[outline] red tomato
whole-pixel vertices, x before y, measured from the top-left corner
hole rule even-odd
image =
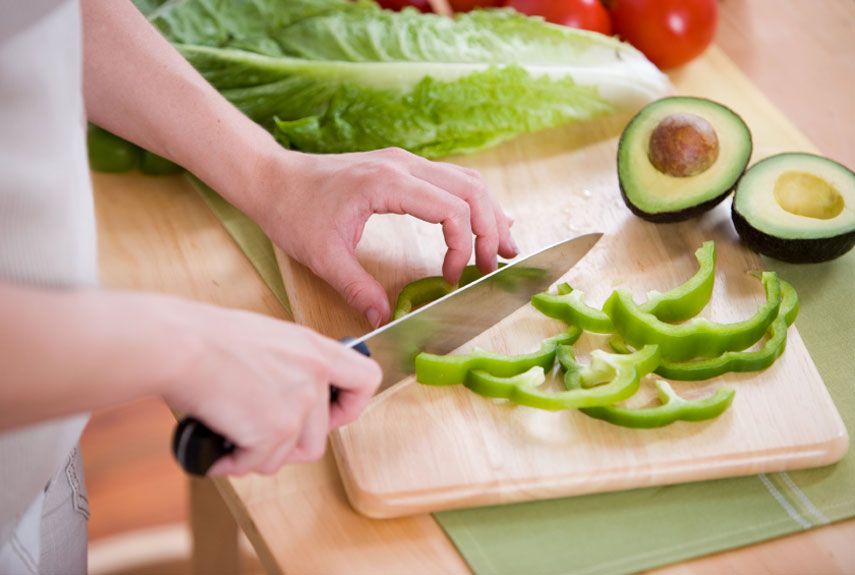
[[[524,14],[541,16],[550,22],[576,28],[594,31],[608,35],[612,34],[612,26],[608,13],[599,0],[507,0],[505,5],[512,8]]]
[[[497,7],[501,5],[503,0],[449,0],[449,3],[454,12],[468,12],[475,8],[482,8]]]
[[[378,4],[383,8],[392,10],[399,11],[408,6],[412,6],[425,13],[432,12],[430,4],[427,0],[377,0]]]
[[[644,53],[653,63],[663,69],[672,68],[686,63],[701,54],[713,39],[717,23],[718,11],[717,0],[613,0],[610,6],[610,10],[615,33]]]

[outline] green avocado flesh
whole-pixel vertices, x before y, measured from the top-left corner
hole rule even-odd
[[[643,108],[628,124],[620,139],[617,159],[620,188],[624,200],[633,213],[649,221],[668,222],[688,219],[712,208],[726,197],[744,171],[752,152],[752,141],[749,129],[740,117],[727,107],[706,99],[691,97],[671,97],[658,100]],[[660,160],[659,147],[651,148],[654,141],[669,143],[668,138],[658,134],[652,139],[660,123],[675,118],[694,119],[700,127],[712,128],[718,146],[695,162],[695,169],[688,169],[675,159],[673,174],[656,167],[651,159]],[[676,132],[665,153],[679,152],[684,141]],[[686,144],[688,157],[693,158],[691,138]],[[694,141],[703,141],[699,135]]]
[[[805,153],[784,153],[764,159],[750,168],[738,183],[732,208],[732,215],[735,226],[742,239],[754,250],[778,259],[790,262],[821,262],[841,256],[855,246],[855,173],[843,165],[823,157]]]

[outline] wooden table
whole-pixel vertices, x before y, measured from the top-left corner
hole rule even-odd
[[[107,286],[166,292],[223,306],[246,309],[285,319],[287,315],[195,192],[180,178],[154,178],[96,175],[95,182],[102,278]],[[828,155],[850,166],[855,165],[855,150],[850,143],[855,110],[850,101],[855,89],[855,4],[850,0],[795,0],[784,3],[767,0],[723,0],[718,44],[777,106]],[[656,573],[851,573],[855,562],[855,519],[823,528],[661,569]],[[198,573],[237,573],[236,529],[215,490],[207,480],[190,482]],[[329,527],[343,531],[356,547],[341,550],[341,562],[332,561],[344,571],[357,572],[369,565],[379,574],[391,553],[407,552],[407,548],[360,547],[355,525],[345,521]],[[436,535],[436,526],[425,523],[402,535],[415,542],[430,538],[431,557],[428,564],[432,572],[467,572],[466,566],[449,541]],[[269,572],[303,573],[311,570],[311,541],[291,542],[284,549],[256,548]],[[218,480],[217,486],[250,540],[260,539],[244,507],[253,499],[252,484],[243,483],[239,494],[230,480]],[[288,489],[296,492],[318,482],[336,483],[336,473],[329,457],[322,463],[295,469],[287,474]],[[283,531],[301,521],[301,511],[296,506],[282,521]],[[412,554],[410,573],[424,572],[427,557]],[[376,526],[393,538],[402,538],[393,522]]]

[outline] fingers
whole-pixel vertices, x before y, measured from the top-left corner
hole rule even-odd
[[[288,413],[281,425],[289,425],[286,433],[277,433],[277,437],[260,445],[249,447],[239,447],[231,454],[221,459],[209,470],[208,475],[212,476],[227,475],[243,475],[251,471],[256,471],[260,473],[272,473],[279,469],[284,462],[285,457],[295,449],[299,436],[298,432],[302,423],[294,420]]]
[[[441,224],[446,245],[448,249],[443,262],[443,275],[449,283],[456,283],[469,260],[472,252],[472,230],[470,222],[470,209],[467,203],[454,195],[450,194],[430,183],[419,178],[411,178],[406,182],[409,189],[389,188],[383,192],[373,210],[377,213],[388,213],[409,214],[427,222]]]
[[[470,219],[472,231],[476,237],[475,244],[476,263],[483,274],[496,270],[496,255],[498,251],[500,239],[497,214],[494,205],[494,201],[480,175],[475,171],[448,164],[423,161],[416,161],[411,168],[413,175],[449,192],[467,202],[470,209]]]
[[[409,155],[409,169],[413,175],[449,192],[467,202],[470,207],[472,232],[476,235],[476,263],[483,274],[494,270],[496,265],[496,253],[506,258],[512,258],[518,255],[518,250],[510,231],[513,221],[503,212],[496,199],[490,192],[478,171],[447,163],[429,161],[414,155]]]
[[[497,202],[493,197],[493,207],[498,229],[499,241],[498,253],[503,257],[509,259],[516,257],[520,252],[510,230],[513,224],[513,219],[504,213]]]
[[[327,435],[329,431],[330,401],[329,385],[324,385],[317,400],[310,410],[300,437],[294,450],[286,455],[283,459],[283,463],[288,462],[295,463],[319,460],[323,455],[326,447]]]
[[[373,396],[382,379],[382,372],[377,362],[342,344],[319,335],[321,344],[330,358],[330,384],[335,386],[338,390],[336,401],[329,406],[329,430],[335,429],[351,422],[359,416]]]
[[[326,281],[344,297],[348,304],[362,313],[375,329],[390,318],[391,312],[389,301],[384,288],[360,264],[351,250],[342,244],[332,245],[327,257],[312,266],[314,272]]]

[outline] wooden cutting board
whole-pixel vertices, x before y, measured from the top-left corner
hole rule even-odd
[[[489,401],[461,387],[435,388],[418,385],[411,377],[374,400],[360,419],[332,436],[332,444],[347,494],[357,511],[372,517],[394,517],[445,509],[574,495],[829,464],[842,458],[848,446],[847,432],[795,327],[790,328],[786,354],[771,368],[759,374],[728,375],[708,382],[677,382],[674,389],[686,397],[704,396],[723,385],[737,390],[732,408],[718,419],[702,423],[680,423],[658,430],[628,430],[598,421],[576,412],[551,413]],[[517,139],[498,148],[452,161],[479,169],[508,212],[515,218],[514,234],[523,255],[562,239],[597,230],[607,235],[564,279],[587,294],[589,304],[600,305],[615,287],[631,288],[639,302],[650,289],[666,290],[682,282],[695,271],[694,250],[706,239],[716,240],[718,257],[715,292],[703,315],[726,323],[750,316],[764,298],[758,281],[745,272],[760,268],[760,259],[740,244],[729,219],[729,200],[704,217],[680,224],[656,225],[635,218],[624,206],[618,190],[615,168],[617,138],[628,117],[578,124]],[[730,106],[746,120],[754,135],[754,160],[785,150],[814,150],[807,140],[775,110],[719,51],[713,49],[703,61],[671,76],[679,93],[708,97]],[[403,285],[416,278],[439,273],[443,249],[441,230],[408,217],[380,216],[370,221],[357,252],[364,266],[385,285],[392,300]],[[296,320],[333,337],[366,333],[370,327],[327,286],[306,269],[279,252],[278,257]],[[509,354],[533,350],[544,337],[558,333],[563,327],[527,306],[467,344]],[[582,360],[591,349],[606,347],[603,337],[586,335],[576,346]],[[636,403],[652,396],[649,377]]]

